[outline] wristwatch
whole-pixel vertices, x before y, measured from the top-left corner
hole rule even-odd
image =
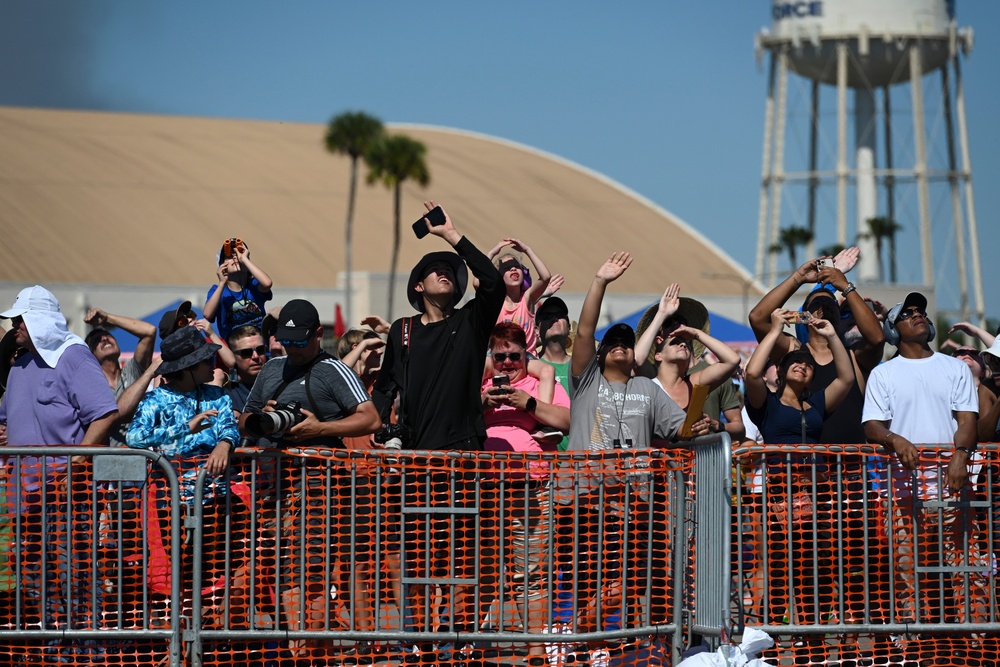
[[[529,397],[526,402],[526,406],[525,407],[526,411],[530,413],[534,413],[537,407],[537,401],[535,397]]]
[[[856,291],[856,287],[853,282],[849,281],[845,287],[841,291],[841,295],[845,298],[852,292]]]

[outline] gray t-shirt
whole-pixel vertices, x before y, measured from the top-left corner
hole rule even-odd
[[[114,390],[114,396],[117,401],[128,387],[135,383],[143,373],[143,369],[133,356],[125,362],[120,375],[116,386]],[[114,424],[109,434],[109,445],[112,447],[127,447],[126,436],[130,422],[130,421],[120,421]]]
[[[630,439],[632,448],[648,449],[653,438],[668,440],[674,439],[682,426],[686,415],[671,398],[647,377],[633,377],[626,383],[613,383],[604,378],[595,355],[581,376],[571,378],[574,386],[569,447],[569,451],[600,451],[613,449],[615,440],[619,440],[621,448],[626,448]]]
[[[277,400],[279,404],[298,402],[302,408],[315,412],[318,419],[325,422],[342,420],[357,406],[371,399],[363,384],[351,368],[335,358],[328,356],[313,364],[309,382],[309,387],[316,406],[311,404],[306,391],[306,380],[307,366],[295,366],[287,362],[287,357],[280,357],[268,361],[261,370],[250,393],[244,411],[259,413],[269,400]],[[327,437],[296,443],[296,446],[343,448],[340,438]],[[287,385],[278,396],[273,395],[286,380]],[[258,444],[262,446],[281,443],[266,443],[263,438]]]

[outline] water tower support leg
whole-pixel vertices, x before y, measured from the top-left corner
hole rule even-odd
[[[985,327],[985,309],[980,262],[980,255],[978,233],[974,202],[971,164],[966,121],[964,94],[959,58],[956,54],[952,60],[955,71],[956,93],[956,111],[962,162],[962,174],[965,181],[965,197],[970,236],[973,290],[976,313],[979,320],[979,325]]]
[[[929,287],[934,285],[932,246],[929,207],[930,209],[926,149],[926,143],[922,89],[922,78],[923,74],[919,42],[915,40],[909,45],[909,54],[915,154],[914,172],[917,184],[919,217],[920,223],[923,272],[923,284]]]
[[[847,44],[839,41],[836,48],[837,56],[837,205],[837,243],[847,247],[847,184],[849,173],[847,162],[847,99],[848,57]]]
[[[773,49],[770,53],[769,75],[765,113],[764,134],[759,215],[757,250],[755,275],[758,279],[763,276],[765,267],[764,263],[769,253],[769,245],[767,227],[771,185],[771,152],[773,137],[774,98],[777,60]]]
[[[956,245],[956,259],[959,283],[960,301],[960,312],[963,320],[969,320],[968,285],[964,224],[955,148],[955,138],[948,67],[947,63],[941,70],[943,109],[945,124],[948,161],[948,178],[951,196],[953,223]]]
[[[784,50],[779,53],[777,89],[778,93],[775,129],[775,146],[774,163],[772,177],[773,181],[771,203],[771,225],[770,236],[772,245],[779,237],[779,229],[782,206],[782,190],[784,175],[784,155],[786,124],[787,98],[788,55]],[[765,282],[772,284],[776,281],[778,253],[769,253],[768,272]]]

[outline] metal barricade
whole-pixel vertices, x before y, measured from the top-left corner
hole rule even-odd
[[[813,663],[835,661],[852,664],[861,659],[904,660],[932,664],[979,664],[981,656],[996,655],[1000,616],[997,604],[997,510],[999,459],[997,445],[983,445],[970,462],[970,482],[958,496],[949,495],[944,482],[952,445],[921,445],[921,466],[917,472],[905,471],[889,453],[875,446],[755,446],[736,450],[735,458],[744,473],[736,477],[734,600],[751,624],[782,639],[774,655],[799,656]]]
[[[3,447],[4,466],[0,470],[0,641],[9,664],[88,664],[105,659],[139,663],[181,665],[180,568],[170,556],[180,549],[181,521],[175,472],[158,454],[142,450],[54,446],[50,447]]]
[[[302,450],[283,453],[239,450],[225,479],[230,493],[204,503],[204,472],[196,488],[192,541],[193,587],[191,628],[185,635],[193,665],[232,661],[253,664],[410,662],[522,664],[525,656],[553,665],[569,664],[580,652],[608,660],[628,656],[636,665],[676,661],[682,646],[682,581],[688,550],[681,540],[692,452],[680,450],[622,450],[600,454],[546,454]]]
[[[734,624],[730,617],[731,603],[730,573],[731,569],[730,528],[733,505],[732,498],[732,476],[733,462],[730,437],[727,432],[701,438],[691,443],[694,453],[694,470],[691,476],[690,495],[693,504],[689,542],[692,546],[694,562],[692,575],[693,599],[688,606],[693,609],[690,627],[692,634],[722,640]]]

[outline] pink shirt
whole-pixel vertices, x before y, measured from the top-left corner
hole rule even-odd
[[[508,309],[506,298],[496,323],[508,322],[512,322],[522,327],[525,331],[527,344],[526,348],[529,353],[535,354],[538,346],[538,338],[535,323],[535,313],[529,310],[527,298],[523,297],[520,301],[514,304],[514,308]]]
[[[532,413],[506,405],[495,408],[485,409],[484,416],[487,428],[486,451],[527,452],[558,451],[556,446],[544,448],[530,435],[541,424]],[[523,378],[511,384],[511,388],[520,389],[537,399],[538,395],[539,379],[525,374]],[[552,405],[569,408],[570,400],[566,392],[559,383],[556,382]],[[543,462],[533,462],[530,467],[548,469],[548,464]],[[492,377],[483,383],[483,390],[492,385]],[[510,468],[521,467],[514,463]],[[533,476],[544,476],[544,472]]]

